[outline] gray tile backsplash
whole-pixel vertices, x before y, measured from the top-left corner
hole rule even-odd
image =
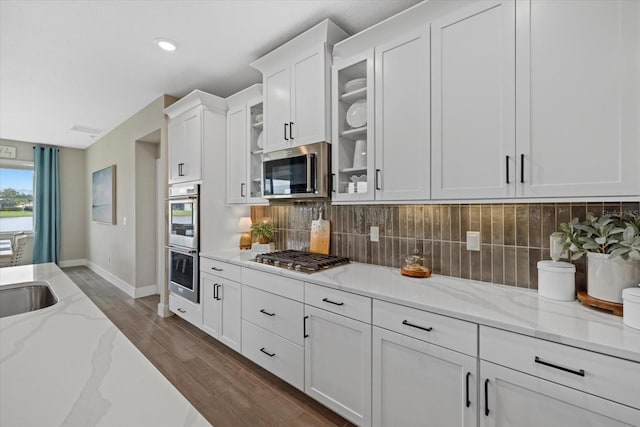
[[[324,217],[331,220],[331,253],[348,257],[357,262],[396,267],[400,267],[400,256],[417,249],[423,253],[434,273],[521,287],[537,289],[537,261],[549,258],[549,234],[559,229],[559,224],[578,216],[582,221],[588,212],[598,215],[625,211],[640,212],[640,202],[568,203],[397,205],[348,205],[332,206],[328,201],[251,207],[253,221],[265,217],[271,217],[277,229],[275,241],[277,249],[291,249],[308,250],[310,223],[317,217],[320,208],[324,209]],[[466,250],[466,231],[480,231],[482,249],[476,252]],[[579,290],[585,289],[586,262],[582,259],[576,262],[576,282]],[[380,242],[371,242],[369,238],[370,226],[379,226]]]

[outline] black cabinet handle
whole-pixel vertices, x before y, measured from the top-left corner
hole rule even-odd
[[[541,364],[545,366],[551,367],[557,369],[580,376],[584,377],[586,372],[582,369],[576,370],[558,365],[548,362],[543,360],[537,356],[535,356],[535,363]]]
[[[336,192],[335,185],[335,178],[336,174],[332,174],[330,175],[331,179],[330,186],[332,192]]]
[[[375,189],[377,190],[381,190],[380,183],[380,175],[381,171],[380,169],[376,169],[375,174]]]
[[[286,123],[284,123],[284,139],[288,141],[290,139],[287,136],[287,128],[288,124]]]
[[[275,313],[271,313],[266,311],[267,310],[261,309],[260,308],[260,312],[268,316],[275,316]]]
[[[523,154],[521,154],[521,173],[520,182],[522,183],[526,182],[524,180],[524,161],[525,155]]]
[[[293,122],[289,122],[289,136],[291,140],[294,140],[294,138],[292,134],[293,132],[293,127],[294,123]]]
[[[489,408],[488,393],[488,389],[489,379],[487,378],[484,383],[485,403],[485,416],[488,416],[490,412]]]
[[[223,269],[222,268],[212,267],[210,268],[213,270],[219,272],[223,271]]]
[[[246,185],[245,183],[241,183],[240,194],[241,197],[245,197],[245,185]]]
[[[467,372],[466,377],[466,405],[467,409],[471,404],[469,394],[469,380],[471,373],[469,372]]]
[[[339,306],[341,306],[345,304],[342,302],[337,302],[330,300],[327,298],[323,298],[322,301],[328,303],[333,304]]]
[[[431,327],[425,327],[410,323],[408,320],[403,320],[402,324],[408,326],[422,330],[429,332],[431,332],[433,328]]]
[[[184,176],[183,169],[184,163],[178,163],[178,176]]]
[[[509,157],[507,154],[506,159],[506,183],[508,184],[510,183],[509,178]]]
[[[310,317],[308,316],[304,316],[303,321],[303,338],[305,338],[309,337],[309,336],[306,331],[307,331],[307,319]]]
[[[265,349],[264,347],[260,349],[261,352],[269,356],[270,357],[274,357],[275,355],[275,353],[271,353],[266,350]]]
[[[214,296],[213,296],[215,300],[220,300],[219,295],[219,289],[220,285],[216,283],[215,285],[214,283]]]
[[[186,310],[185,310],[181,308],[177,308],[177,312],[178,311],[181,313],[186,313]]]

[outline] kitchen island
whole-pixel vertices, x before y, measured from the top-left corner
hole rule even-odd
[[[204,426],[210,425],[202,416],[182,395],[54,263],[5,268],[0,271],[0,288],[9,284],[36,281],[46,281],[59,301],[55,305],[39,310],[0,318],[0,425],[5,426]]]

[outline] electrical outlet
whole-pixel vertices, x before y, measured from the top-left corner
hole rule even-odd
[[[467,250],[470,251],[480,251],[480,232],[476,231],[467,231],[466,234],[466,240]]]
[[[378,242],[379,240],[379,227],[377,226],[371,226],[370,229],[370,241],[374,242]]]

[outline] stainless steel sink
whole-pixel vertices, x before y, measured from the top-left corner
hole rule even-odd
[[[33,281],[31,282],[17,283],[0,287],[0,317],[5,317],[41,309],[51,306],[57,303],[58,301],[47,283],[42,281]]]

